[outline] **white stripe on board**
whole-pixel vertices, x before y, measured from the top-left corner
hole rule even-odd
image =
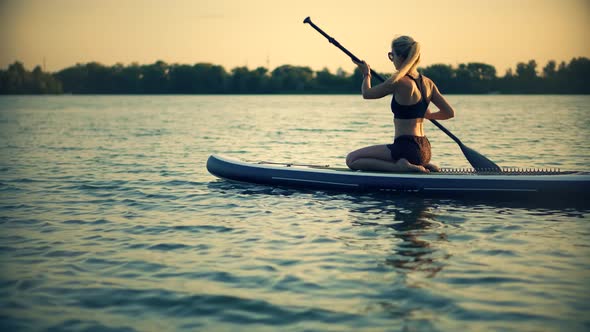
[[[483,188],[423,188],[423,190],[442,191],[504,191],[525,192],[535,192],[538,190],[534,189],[505,189]]]
[[[273,180],[283,180],[301,182],[317,183],[328,184],[344,186],[357,187],[358,187],[358,184],[354,184],[340,183],[324,181],[311,180],[297,179],[292,178],[276,177],[272,177]]]

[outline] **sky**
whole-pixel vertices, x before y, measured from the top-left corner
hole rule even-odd
[[[52,72],[80,63],[96,61],[106,65],[139,63],[148,64],[160,60],[170,63],[190,64],[205,62],[221,65],[228,70],[239,66],[275,68],[285,64],[310,67],[315,70],[327,68],[334,73],[339,67],[350,74],[355,68],[348,58],[308,25],[302,24],[306,16],[378,72],[392,72],[393,68],[387,57],[392,37],[409,34],[422,44],[421,66],[441,63],[455,66],[460,63],[483,62],[495,66],[500,76],[519,62],[537,61],[539,70],[550,60],[569,62],[574,57],[590,57],[590,0],[429,0],[391,1],[297,0],[293,1],[263,0],[0,0],[0,67],[4,68],[18,59],[29,69],[39,65]]]

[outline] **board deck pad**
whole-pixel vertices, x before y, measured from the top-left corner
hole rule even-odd
[[[488,170],[482,169],[477,170],[473,168],[441,168],[440,172],[430,172],[429,174],[434,175],[438,174],[443,175],[447,174],[464,175],[474,174],[487,175],[544,175],[575,174],[580,172],[572,171],[562,171],[558,168],[503,168],[499,171],[492,169]],[[332,167],[329,165],[321,165],[303,164],[265,161],[260,161],[256,162],[251,162],[261,165],[273,165],[289,167],[301,167],[332,170],[337,171],[344,171],[359,172],[345,167]],[[380,172],[385,173],[396,174],[390,172]],[[369,173],[379,173],[377,172],[366,172]],[[402,175],[407,173],[398,173]]]

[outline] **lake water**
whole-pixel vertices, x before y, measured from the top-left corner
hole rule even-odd
[[[392,195],[341,194],[232,183],[215,178],[205,170],[207,156],[216,152],[249,160],[265,160],[343,166],[346,153],[361,146],[391,142],[392,122],[387,100],[365,101],[358,96],[302,96],[73,96],[0,98],[0,331],[528,331],[588,331],[590,327],[590,208],[582,206],[549,206],[489,201],[426,199]],[[540,167],[590,171],[590,96],[446,96],[456,109],[456,118],[442,123],[467,145],[504,167]],[[469,167],[457,145],[430,123],[425,126],[433,148],[433,161],[444,167]]]

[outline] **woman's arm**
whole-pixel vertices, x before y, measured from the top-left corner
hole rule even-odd
[[[359,62],[354,62],[360,69],[364,76],[361,88],[363,99],[376,99],[384,97],[394,92],[394,86],[387,81],[381,83],[374,87],[371,86],[371,81],[370,66],[363,61]]]
[[[433,84],[432,94],[431,97],[431,101],[436,105],[439,110],[438,112],[432,113],[429,108],[425,115],[425,119],[440,120],[444,120],[448,119],[453,118],[455,113],[453,108],[439,91],[437,87]]]
[[[371,87],[371,76],[369,75],[364,78],[362,85],[362,95],[364,99],[378,99],[384,97],[393,93],[394,92],[393,85],[387,81],[379,84],[374,87]]]

